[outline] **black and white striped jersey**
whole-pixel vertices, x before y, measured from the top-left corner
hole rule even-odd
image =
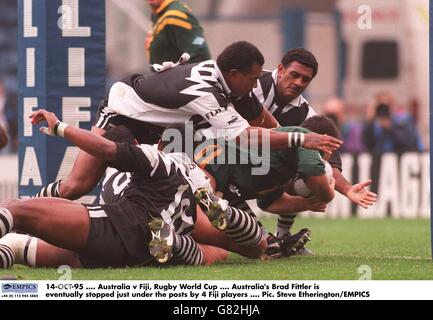
[[[132,148],[133,152],[138,153],[142,152],[149,161],[153,168],[151,175],[148,179],[136,177],[139,173],[122,172],[115,168],[108,168],[104,179],[100,198],[101,204],[114,203],[125,197],[136,198],[142,198],[153,199],[151,204],[143,204],[144,210],[152,216],[157,216],[159,211],[167,223],[173,226],[177,233],[182,235],[192,233],[195,216],[191,215],[195,210],[186,210],[187,203],[192,207],[196,206],[193,198],[192,202],[190,196],[197,188],[203,187],[210,188],[210,183],[209,178],[205,175],[201,169],[188,158],[186,154],[180,153],[165,154],[148,145],[141,145],[140,147]],[[169,200],[164,197],[172,193],[173,199]],[[188,190],[184,190],[186,185],[190,186]]]
[[[119,115],[164,127],[183,124],[187,121],[193,121],[195,129],[201,132],[207,139],[223,137],[230,140],[236,137],[250,125],[234,108],[230,90],[225,81],[222,74],[214,60],[209,60],[196,64],[182,64],[164,71],[147,75],[134,75],[125,82],[116,82],[110,89],[107,106],[102,110],[96,126],[105,128],[110,119]]]
[[[135,145],[124,143],[118,143],[116,159],[109,165],[126,174],[121,174],[111,170],[104,181],[103,201],[107,214],[117,229],[146,222],[151,217],[162,217],[179,235],[190,234],[193,230],[196,217],[195,201],[190,179],[184,172],[184,167],[177,161],[160,152],[150,145]],[[117,210],[110,211],[110,206],[115,206]]]
[[[253,91],[253,92],[264,108],[268,110],[274,116],[281,126],[298,126],[306,119],[317,114],[309,105],[306,99],[301,95],[294,99],[285,106],[279,106],[276,102],[276,97],[277,93],[276,89],[277,69],[273,71],[263,71],[257,86]]]

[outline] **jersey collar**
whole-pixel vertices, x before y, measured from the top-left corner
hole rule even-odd
[[[167,6],[175,0],[166,0],[164,1],[163,1],[158,9],[156,10],[156,14],[160,14],[164,9],[166,9]]]
[[[296,98],[295,98],[289,102],[286,106],[299,107],[304,103],[307,103],[307,101],[301,94]],[[276,70],[272,71],[272,76],[275,88],[275,97],[277,93],[276,85],[277,81],[277,75],[278,69],[274,69]]]

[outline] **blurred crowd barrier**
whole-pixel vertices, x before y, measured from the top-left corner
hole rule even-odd
[[[409,152],[404,154],[388,153],[374,156],[368,153],[354,154],[343,154],[343,173],[348,180],[356,183],[370,179],[374,180],[370,189],[378,194],[378,200],[376,204],[368,209],[354,206],[347,198],[336,192],[336,198],[330,203],[326,214],[322,213],[305,212],[301,215],[305,217],[332,218],[347,218],[351,217],[366,218],[430,218],[430,185],[429,152]],[[0,168],[2,168],[0,176],[0,201],[18,196],[18,159],[16,155],[0,156]],[[255,201],[249,201],[254,211],[260,215],[265,213],[260,211],[255,204]]]

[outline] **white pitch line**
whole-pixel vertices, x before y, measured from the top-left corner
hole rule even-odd
[[[332,254],[330,255],[320,255],[322,256],[339,257],[352,258],[356,258],[360,259],[365,258],[363,259],[374,258],[393,259],[413,260],[422,261],[432,261],[432,259],[430,258],[425,258],[418,256],[413,257],[409,256],[367,256],[347,255],[338,255]],[[316,256],[321,256],[319,255],[318,255]]]

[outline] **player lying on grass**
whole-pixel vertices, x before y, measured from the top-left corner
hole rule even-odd
[[[209,208],[210,204],[204,196],[209,194],[203,194],[198,192],[200,204],[208,217],[204,216],[200,209],[197,213],[197,219],[194,224],[194,230],[191,235],[198,242],[220,247],[249,258],[256,258],[260,257],[266,247],[266,243],[262,238],[260,227],[255,222],[249,215],[236,208],[229,208],[227,201],[217,198],[216,203],[224,212],[213,210]],[[170,153],[163,156],[177,163],[184,176],[187,177],[193,192],[205,189],[211,191],[210,180],[202,170],[184,153]],[[114,168],[108,168],[104,179],[102,183],[102,189],[100,197],[102,203],[109,203],[117,201],[123,194],[131,180],[131,174],[126,172],[122,172]],[[121,142],[137,143],[131,131],[122,125],[114,128],[109,129],[104,136],[112,141]],[[210,221],[217,228],[225,232],[220,232],[210,225]]]
[[[26,200],[13,200],[0,204],[1,262],[3,267],[11,267],[16,256],[19,263],[35,266],[55,266],[66,264],[75,267],[116,267],[149,265],[156,261],[165,262],[173,255],[173,262],[184,264],[210,264],[227,256],[227,252],[222,249],[198,244],[190,237],[196,218],[196,208],[194,196],[189,183],[176,162],[172,161],[152,147],[147,145],[137,146],[124,143],[118,144],[85,130],[66,126],[58,121],[54,114],[39,110],[31,115],[33,124],[46,120],[49,126],[43,132],[63,136],[96,157],[121,170],[132,172],[130,184],[122,196],[115,202],[98,206],[85,206],[68,200],[52,198],[41,198]],[[33,235],[41,240],[21,235],[7,234],[14,229]],[[19,244],[14,246],[7,243]]]
[[[105,188],[104,199],[112,202],[97,206],[85,206],[66,200],[49,198],[26,200],[16,200],[2,204],[0,212],[1,228],[3,235],[14,228],[36,236],[42,240],[23,235],[11,234],[7,235],[0,240],[0,249],[3,267],[10,267],[16,257],[18,262],[33,266],[56,266],[62,264],[85,267],[113,267],[147,265],[152,263],[153,257],[160,262],[165,262],[172,254],[175,262],[187,264],[210,264],[227,256],[226,250],[203,244],[198,244],[189,236],[198,222],[202,225],[207,222],[198,207],[196,216],[194,198],[191,198],[194,183],[188,172],[189,164],[178,162],[175,155],[170,157],[147,145],[137,146],[125,143],[118,144],[82,129],[68,128],[57,120],[55,115],[44,110],[40,110],[32,115],[32,122],[37,123],[46,119],[49,127],[42,130],[47,133],[62,135],[95,156],[104,159],[119,169],[132,171],[129,182],[122,192],[110,194]],[[267,246],[259,227],[253,218],[237,209],[226,209],[225,224],[226,234],[217,234],[218,239],[224,243],[226,247],[245,256],[258,258]],[[111,185],[114,191],[118,185]],[[107,176],[109,180],[114,176]]]
[[[205,228],[204,226],[199,229],[207,230],[203,232],[197,232],[195,236],[201,244],[202,243],[212,244],[241,254],[245,256],[255,258],[259,257],[261,252],[257,250],[253,250],[247,253],[243,250],[239,250],[235,245],[230,245],[231,241],[227,241],[226,237],[218,234],[210,228]],[[253,228],[254,223],[245,218],[237,224],[238,229],[235,234],[231,234],[231,239],[239,239],[238,244],[241,242],[241,249],[254,247],[255,243],[242,243],[246,240],[250,241],[257,239],[258,228]],[[287,255],[290,255],[292,249],[300,246],[309,238],[309,230],[305,229],[292,237],[284,239],[284,246],[288,251]],[[295,205],[292,210],[300,208],[300,207],[319,211],[324,209],[325,205],[316,200],[306,199],[299,197],[292,197],[294,198],[289,200],[295,202]],[[297,167],[296,163],[293,163],[292,171],[297,172]],[[239,238],[239,232],[248,232],[245,236]],[[227,233],[233,233],[233,231],[227,231]],[[281,170],[285,170],[284,165]],[[115,189],[120,190],[117,186]],[[248,174],[251,172],[243,172]],[[208,236],[208,234],[212,234],[212,236]],[[276,241],[280,241],[280,239],[276,239]],[[263,248],[259,246],[261,251]],[[319,154],[315,153],[313,154],[317,155]]]
[[[251,131],[270,135],[270,148],[283,149],[303,144],[302,147],[331,152],[341,145],[341,141],[330,137],[313,134],[299,135],[295,140],[289,133],[279,132],[271,132],[267,129],[252,127],[235,109],[232,103],[239,98],[248,95],[256,85],[265,59],[256,47],[246,42],[236,42],[225,49],[218,57],[216,61],[211,60],[196,64],[181,64],[170,69],[149,75],[133,75],[128,81],[115,83],[110,90],[108,100],[102,107],[99,119],[91,131],[101,135],[108,127],[123,124],[131,130],[141,143],[156,143],[167,126],[177,124],[184,124],[186,120],[194,123],[194,130],[209,139],[220,137],[229,140],[236,139],[241,133],[245,133],[248,139],[252,139]],[[49,187],[44,191],[54,190],[56,196],[73,200],[90,192],[102,177],[106,169],[104,163],[81,150],[69,176],[61,182]],[[252,103],[248,108],[255,108]],[[259,121],[260,124],[268,122]],[[250,123],[255,123],[253,118]]]
[[[249,258],[258,258],[262,256],[263,251],[266,247],[266,243],[262,240],[261,230],[254,220],[240,210],[235,208],[229,207],[226,201],[212,195],[210,180],[200,168],[183,153],[170,153],[165,156],[175,161],[183,168],[184,175],[188,177],[193,191],[197,191],[196,196],[201,207],[208,217],[208,219],[201,214],[201,211],[197,212],[197,219],[194,225],[194,230],[191,235],[197,242],[219,247],[223,248]],[[101,202],[106,203],[114,202],[123,195],[124,190],[128,186],[130,179],[130,173],[121,172],[113,168],[108,168],[102,184]],[[131,132],[125,127],[121,126],[108,130],[105,136],[113,141],[120,142],[133,142],[134,138]],[[286,244],[292,248],[303,246],[304,237],[298,238],[294,237],[292,242]],[[224,232],[217,231],[214,227],[218,228],[224,230]],[[214,228],[210,223],[209,220],[213,222]],[[163,149],[163,144],[160,144],[160,148]]]

